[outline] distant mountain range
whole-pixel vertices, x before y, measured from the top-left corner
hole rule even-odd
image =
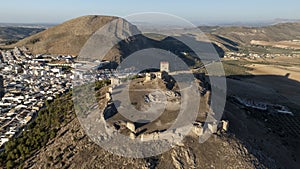
[[[12,27],[27,28],[37,28],[46,29],[52,27],[56,25],[57,25],[59,24],[49,23],[0,23],[0,27]]]
[[[11,48],[15,46],[26,46],[35,54],[43,53],[54,54],[63,54],[78,55],[81,49],[90,37],[105,24],[117,18],[118,17],[106,16],[83,16],[49,28],[41,32],[42,28],[17,28],[23,30],[31,29],[29,32],[21,32],[17,38],[13,36],[3,38],[20,39],[22,40],[16,43],[5,47]],[[206,33],[209,39],[212,41],[213,45],[217,50],[221,57],[228,51],[238,51],[248,46],[266,44],[265,42],[269,42],[274,43],[284,41],[291,41],[300,40],[300,22],[283,23],[291,20],[278,19],[277,22],[284,22],[275,25],[256,27],[234,26],[200,26],[199,29]],[[128,44],[127,42],[117,46],[110,52],[110,55],[119,56],[130,53],[144,47],[138,45],[157,47],[160,46],[171,46],[170,44],[166,45],[163,45],[152,39],[144,37],[135,37],[135,39],[129,43],[135,44],[131,52],[128,51]],[[123,25],[124,26],[120,29],[128,33],[134,26],[122,19],[119,18],[118,25]],[[2,31],[0,26],[0,38],[8,34]],[[12,27],[8,28],[1,28],[13,31],[16,27]],[[163,49],[172,51],[172,49],[165,48]],[[122,35],[122,31],[117,34]],[[253,44],[252,42],[257,42],[257,44]],[[24,39],[25,36],[30,36]],[[122,46],[127,48],[122,48]]]
[[[46,29],[42,28],[34,28],[16,27],[0,27],[0,44],[8,44],[15,43],[21,39],[22,39],[31,35],[35,34],[44,30]]]
[[[227,102],[224,116],[230,120],[230,134],[217,134],[202,144],[198,144],[199,138],[188,137],[178,146],[172,145],[173,149],[159,156],[142,159],[124,158],[110,153],[93,143],[85,133],[77,118],[71,105],[72,94],[70,93],[51,103],[49,109],[43,109],[44,115],[37,124],[43,124],[44,118],[53,111],[58,112],[57,115],[51,115],[45,120],[49,125],[42,132],[37,128],[36,132],[31,132],[20,139],[27,143],[27,137],[37,142],[33,133],[54,133],[54,137],[40,149],[35,148],[24,161],[20,156],[13,159],[20,159],[19,163],[25,168],[119,168],[123,166],[130,168],[224,168],[224,166],[228,168],[279,168],[293,166],[299,163],[296,159],[298,153],[294,145],[296,145],[297,135],[288,133],[284,129],[290,130],[289,126],[285,128],[280,127],[286,121],[290,122],[290,118],[272,116],[269,121],[262,113],[243,108],[231,99]],[[86,43],[90,43],[93,50],[85,49],[86,56],[92,59],[96,59],[103,46],[114,44],[115,40],[110,41],[102,36],[93,36],[96,42],[103,42],[99,44],[93,44],[94,41],[88,41],[98,30],[111,21],[115,21],[104,34],[109,38],[120,40],[107,54],[106,59],[118,62],[124,57],[144,48],[158,48],[179,54],[183,51],[189,51],[189,47],[172,37],[167,37],[155,34],[144,34],[134,35],[142,32],[135,26],[123,19],[111,16],[97,16],[93,15],[76,18],[44,30],[43,28],[26,28],[18,26],[0,27],[0,37],[7,42],[15,39],[20,40],[13,44],[0,46],[0,48],[12,48],[16,46],[27,46],[33,54],[55,54],[78,55]],[[300,22],[280,23],[275,25],[255,27],[235,26],[203,26],[199,27],[207,36],[221,58],[226,51],[239,51],[258,46],[269,46],[279,48],[276,44],[282,43],[283,48],[300,41]],[[229,96],[238,94],[243,96],[263,99],[271,97],[276,97],[275,101],[290,104],[285,96],[291,93],[286,89],[290,86],[298,87],[297,83],[286,77],[268,76],[260,76],[255,81],[253,76],[237,75],[239,76],[231,76],[227,82]],[[184,61],[190,65],[195,65],[196,59],[189,56],[180,55]],[[198,34],[188,36],[187,38],[195,38],[200,46],[207,47],[210,42],[197,40]],[[226,65],[232,65],[232,69],[241,69],[243,62],[231,62]],[[104,87],[96,93],[103,99],[108,91],[108,87]],[[210,104],[210,95],[208,91],[200,104]],[[19,145],[14,145],[16,151],[22,152],[28,150]],[[282,80],[281,89],[270,87]],[[286,153],[292,147],[296,153]],[[59,128],[51,122],[60,122]],[[201,83],[206,84],[209,78],[205,78]],[[270,128],[275,122],[278,127]],[[285,118],[281,123],[278,118]],[[291,126],[298,124],[291,121]],[[277,145],[280,149],[273,150]],[[178,35],[175,31],[176,36],[187,36],[185,35]],[[288,92],[284,95],[278,94]],[[283,159],[281,154],[285,154]],[[32,125],[38,127],[41,125]]]
[[[192,22],[196,25],[203,26],[237,26],[254,27],[260,27],[274,25],[281,23],[287,23],[300,22],[300,19],[288,19],[280,18],[276,18],[272,20],[250,21],[234,21],[232,22],[228,21],[222,22],[223,21],[216,22],[210,21],[212,22],[200,22],[202,23],[196,22]]]
[[[203,31],[211,34],[225,36],[239,43],[245,44],[250,43],[251,40],[257,40],[274,41],[291,40],[300,39],[300,22],[295,22],[293,23],[280,23],[275,25],[260,27],[256,27],[234,26],[228,26],[224,27],[216,26],[211,27],[207,26],[198,27]]]

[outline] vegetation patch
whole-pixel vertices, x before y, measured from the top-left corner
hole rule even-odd
[[[61,127],[69,122],[74,116],[74,111],[72,100],[72,96],[71,92],[70,92],[57,99],[50,103],[46,103],[46,108],[40,110],[38,114],[36,119],[25,129],[20,136],[11,140],[5,144],[5,149],[0,155],[0,167],[12,168],[16,168],[16,166],[22,166],[25,160],[33,156],[40,148],[45,147],[49,140],[55,138],[57,133]],[[50,156],[49,161],[53,160]]]

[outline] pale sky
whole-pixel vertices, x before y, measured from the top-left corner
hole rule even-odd
[[[6,0],[1,2],[0,13],[0,23],[60,23],[69,19],[85,15],[95,14],[100,15],[111,15],[123,17],[132,13],[145,12],[163,12],[182,17],[194,23],[220,22],[257,22],[273,20],[277,18],[290,19],[300,19],[300,0],[240,0],[217,0],[213,1],[209,0],[152,0],[148,1],[138,0],[108,0],[104,1],[98,0],[18,0]]]

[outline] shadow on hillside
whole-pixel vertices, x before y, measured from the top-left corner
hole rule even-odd
[[[299,168],[300,164],[300,149],[299,145],[300,131],[300,117],[299,113],[300,107],[300,82],[288,78],[288,76],[264,75],[259,76],[247,75],[238,75],[236,76],[229,76],[227,79],[228,94],[227,95],[227,101],[223,117],[229,120],[230,124],[229,131],[244,144],[248,151],[258,159],[260,163],[269,168]],[[237,96],[241,98],[245,98],[255,102],[262,102],[270,104],[276,104],[285,106],[295,114],[293,115],[275,113],[271,110],[265,111],[247,107],[232,99],[233,96]]]
[[[223,37],[219,35],[215,35],[215,36],[224,41],[230,44],[231,45],[236,47],[240,45],[239,44],[227,38]]]
[[[155,40],[140,34],[130,37],[130,39],[123,40],[118,43],[119,48],[121,52],[122,58],[123,59],[138,51],[145,49],[153,48],[160,49],[171,52],[176,55],[180,58],[189,66],[193,66],[200,61],[200,60],[195,53],[201,54],[201,60],[212,60],[212,55],[216,57],[224,57],[225,53],[223,49],[217,45],[213,43],[205,42],[196,40],[195,37],[185,36],[167,37],[161,40]],[[193,51],[190,47],[183,42],[190,42],[193,46],[197,47],[197,51]],[[187,55],[183,54],[183,52],[190,53]]]

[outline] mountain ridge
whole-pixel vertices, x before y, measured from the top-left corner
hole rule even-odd
[[[125,40],[129,33],[138,31],[137,27],[131,24],[125,20],[114,16],[88,15],[69,20],[59,25],[50,28],[21,40],[17,43],[6,46],[3,48],[12,48],[16,46],[26,46],[34,54],[50,54],[79,55],[82,48],[93,34],[96,32],[106,24],[118,18],[118,23],[115,29],[120,31],[114,35],[121,40],[125,37]],[[300,22],[293,22],[289,23],[280,23],[273,25],[258,27],[236,26],[199,26],[198,28],[204,32],[221,57],[223,57],[226,52],[237,52],[246,48],[252,47],[258,44],[268,44],[264,42],[276,43],[282,41],[291,41],[300,39]],[[108,60],[120,61],[123,54],[129,52],[123,51],[118,43],[107,53],[112,57],[108,57]],[[154,42],[144,37],[140,38],[133,46],[132,44],[133,51],[135,51],[142,48],[136,45],[137,42],[146,46],[157,46],[150,43]],[[257,44],[252,44],[254,39]],[[122,46],[128,47],[128,44]]]
[[[101,27],[107,23],[118,18],[113,16],[105,16],[90,15],[84,16],[78,18],[72,19],[61,24],[50,28],[44,31],[26,38],[12,45],[6,47],[10,48],[16,46],[24,46],[28,47],[30,51],[34,54],[39,54],[43,53],[52,54],[56,54],[77,55],[80,51],[80,50],[93,33],[94,33]]]

